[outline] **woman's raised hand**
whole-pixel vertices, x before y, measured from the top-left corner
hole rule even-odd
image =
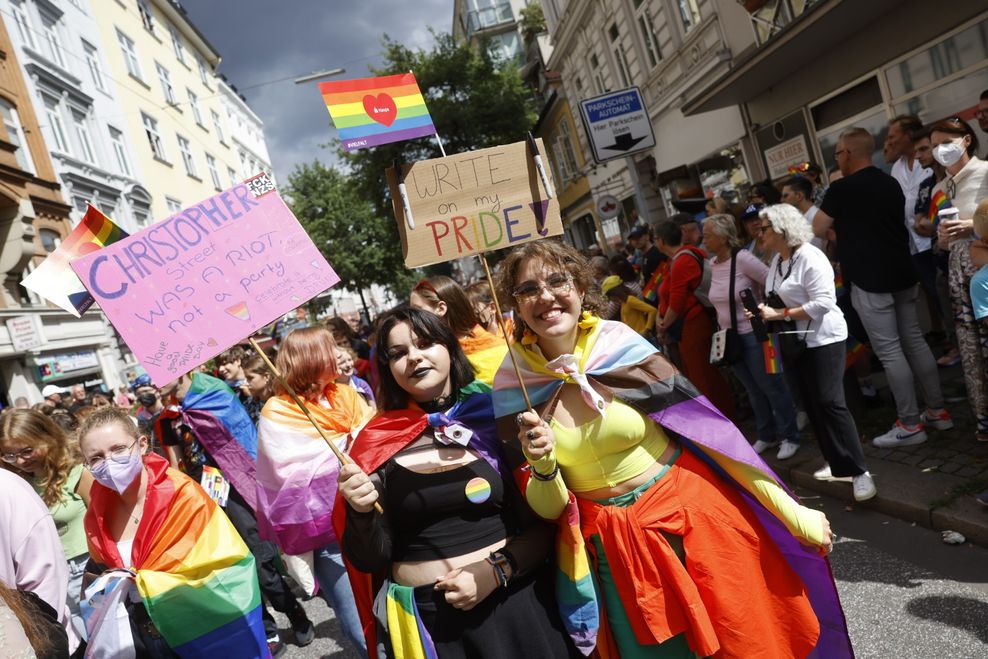
[[[342,496],[355,511],[361,513],[368,513],[374,509],[374,504],[379,500],[379,493],[367,474],[356,464],[349,463],[341,466],[338,482],[338,488]]]
[[[532,461],[536,461],[552,451],[554,444],[554,436],[551,428],[533,411],[529,410],[518,414],[517,419],[519,427],[519,440],[525,454]]]

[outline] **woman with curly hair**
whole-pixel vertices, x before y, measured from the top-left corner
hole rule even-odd
[[[41,599],[32,593],[10,589],[0,581],[0,655],[8,659],[61,659],[68,656],[68,642],[66,632],[58,622],[56,612]]]
[[[89,557],[83,522],[88,505],[93,476],[83,467],[77,449],[64,432],[50,417],[32,410],[13,409],[0,416],[0,456],[3,467],[21,476],[30,483],[51,511],[69,567],[68,603],[76,629],[81,632],[84,628],[79,610],[79,604],[84,568]]]

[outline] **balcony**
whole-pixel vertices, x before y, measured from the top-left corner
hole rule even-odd
[[[467,41],[471,40],[478,33],[499,26],[512,23],[514,22],[513,13],[509,2],[501,2],[491,7],[475,10],[468,11],[466,15],[467,37]]]

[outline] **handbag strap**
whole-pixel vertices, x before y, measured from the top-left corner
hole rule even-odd
[[[735,298],[736,271],[736,264],[738,251],[732,248],[730,271],[729,294],[729,305],[731,320],[731,328],[737,333],[736,299]]]

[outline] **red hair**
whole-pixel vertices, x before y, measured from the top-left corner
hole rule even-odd
[[[333,380],[338,373],[338,368],[335,352],[337,346],[331,332],[324,327],[310,327],[292,331],[285,338],[277,354],[276,365],[289,386],[301,395],[314,393],[316,383],[329,369]],[[283,391],[279,382],[279,393],[288,393]]]

